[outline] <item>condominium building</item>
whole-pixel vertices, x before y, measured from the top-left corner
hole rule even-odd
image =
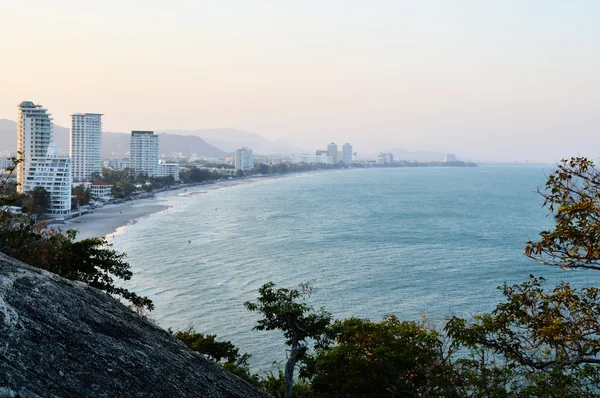
[[[180,167],[179,163],[171,163],[161,159],[158,163],[156,177],[163,177],[172,176],[176,182],[180,180]]]
[[[348,143],[347,143],[342,146],[342,160],[345,165],[351,165],[353,156],[352,147],[353,146]]]
[[[313,163],[320,164],[333,164],[333,157],[325,154],[296,154],[292,156],[291,162],[296,164],[300,163],[315,164]]]
[[[21,161],[17,168],[18,193],[30,192],[36,187],[42,187],[50,194],[50,204],[46,214],[55,215],[65,215],[70,213],[71,205],[71,183],[72,179],[71,168],[71,159],[57,156],[55,144],[53,142],[53,125],[51,116],[46,109],[29,101],[23,101],[18,107],[17,130],[18,136],[17,143],[18,157]]]
[[[157,171],[159,158],[159,140],[158,135],[155,135],[153,131],[132,131],[130,139],[130,154],[129,165],[130,169],[134,174],[139,175],[141,174],[153,177],[157,175]]]
[[[332,142],[333,143],[328,144],[327,149],[327,154],[333,158],[333,162],[336,163],[338,162],[338,148],[336,144]]]
[[[101,173],[102,169],[102,114],[88,113],[76,113],[71,115],[70,144],[70,156],[72,160],[72,172],[74,181],[89,181],[93,172]]]
[[[246,147],[242,147],[241,149],[236,150],[235,157],[235,169],[245,171],[252,170],[254,166],[253,161],[253,153],[252,149]]]
[[[376,163],[376,164],[381,165],[392,164],[393,162],[393,154],[391,153],[380,153],[377,158]]]

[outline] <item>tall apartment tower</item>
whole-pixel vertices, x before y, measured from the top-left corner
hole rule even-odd
[[[130,139],[130,157],[129,166],[131,171],[136,175],[143,174],[152,177],[157,176],[157,172],[159,157],[159,137],[152,131],[132,131]]]
[[[53,142],[53,125],[51,116],[46,109],[29,101],[23,101],[18,107],[17,130],[17,141],[18,159],[21,160],[17,168],[18,193],[30,192],[36,187],[43,187],[50,195],[50,203],[47,213],[53,215],[64,215],[69,214],[71,207],[71,159],[57,156],[55,144]]]
[[[352,151],[352,147],[353,146],[348,143],[347,143],[342,146],[342,160],[344,164],[348,166],[352,164],[352,157],[353,153]]]
[[[248,170],[252,170],[254,166],[253,161],[253,153],[252,149],[246,147],[242,147],[241,149],[236,150],[235,157],[235,169],[244,171]]]
[[[72,172],[74,181],[90,181],[92,173],[96,172],[101,173],[102,169],[102,114],[88,113],[76,113],[71,115],[70,144],[70,156],[72,160]]]
[[[338,162],[338,148],[336,144],[332,142],[333,143],[328,144],[327,148],[327,152],[328,156],[332,156],[333,158],[333,162],[336,163]]]

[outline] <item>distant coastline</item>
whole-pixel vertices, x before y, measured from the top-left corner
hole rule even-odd
[[[181,195],[184,191],[188,196],[212,190],[269,180],[327,172],[359,170],[367,168],[390,168],[411,167],[415,168],[428,167],[478,167],[476,163],[460,162],[453,162],[445,164],[441,162],[406,162],[406,164],[382,165],[362,167],[355,167],[347,169],[327,169],[294,173],[259,176],[253,176],[190,186],[176,188],[156,193],[152,198],[137,199],[116,204],[110,204],[96,209],[92,212],[66,221],[56,226],[62,230],[74,229],[78,231],[77,240],[95,237],[103,237],[116,234],[124,227],[134,224],[141,218],[146,217],[152,214],[168,210],[169,206],[162,203],[166,198]]]

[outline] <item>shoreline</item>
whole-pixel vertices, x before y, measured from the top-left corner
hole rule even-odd
[[[93,213],[89,213],[66,221],[54,227],[63,231],[73,229],[78,231],[76,241],[96,237],[104,237],[115,234],[123,228],[134,224],[141,218],[167,210],[171,207],[163,203],[170,197],[183,195],[187,196],[195,195],[207,191],[254,183],[262,181],[306,175],[316,172],[307,172],[305,173],[293,173],[289,174],[259,177],[251,177],[243,179],[227,180],[206,184],[176,188],[155,193],[153,198],[138,199],[117,204],[111,204],[95,209]],[[329,172],[329,169],[317,172]]]

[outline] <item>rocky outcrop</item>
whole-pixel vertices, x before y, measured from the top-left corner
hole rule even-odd
[[[18,397],[264,397],[268,396],[189,349],[167,332],[141,317],[105,293],[81,283],[69,281],[50,273],[26,265],[0,253],[0,396]]]

